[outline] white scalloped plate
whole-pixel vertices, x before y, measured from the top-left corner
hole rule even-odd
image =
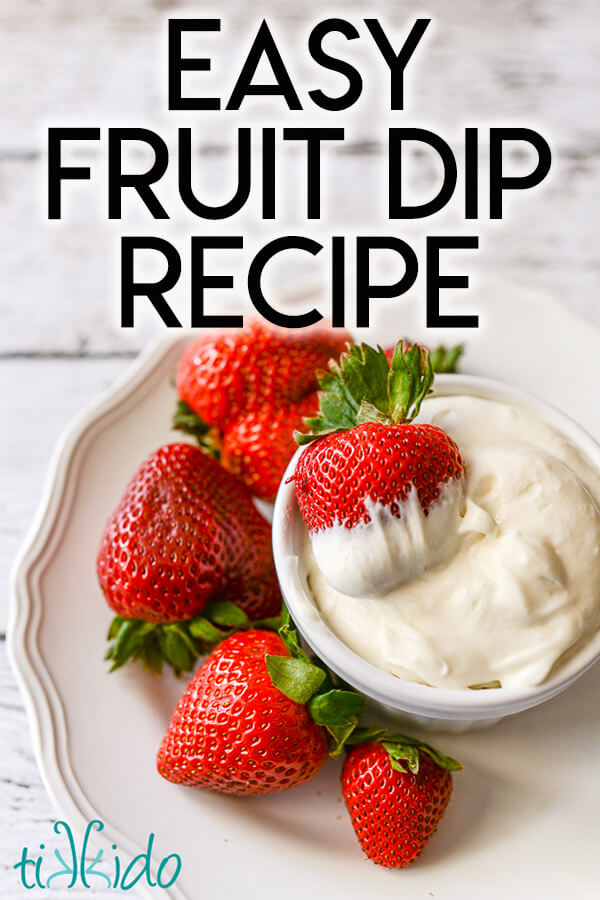
[[[600,794],[600,667],[596,667],[560,697],[487,730],[441,737],[437,743],[464,762],[466,771],[455,777],[455,794],[445,818],[422,859],[409,869],[390,873],[367,862],[357,845],[338,790],[338,764],[331,763],[319,776],[296,790],[261,798],[231,798],[169,785],[155,772],[155,753],[183,683],[167,675],[159,679],[131,667],[109,676],[103,658],[106,628],[111,617],[95,580],[95,557],[99,536],[129,476],[148,452],[174,437],[168,426],[173,400],[170,378],[187,336],[161,341],[136,361],[127,374],[68,429],[55,453],[41,506],[15,568],[9,642],[12,661],[26,701],[39,768],[57,810],[79,832],[94,817],[105,821],[107,841],[117,843],[122,858],[144,850],[149,832],[156,833],[156,858],[178,851],[184,864],[176,885],[167,892],[135,889],[140,894],[178,898],[261,896],[262,900],[319,896],[405,900],[526,897],[597,899],[598,798]],[[482,327],[472,332],[425,331],[422,304],[407,300],[379,304],[378,322],[365,337],[387,343],[404,334],[427,341],[466,339],[469,345],[462,370],[505,380],[563,408],[600,440],[600,405],[597,401],[600,369],[600,332],[551,300],[518,289],[490,287],[453,306],[479,310]]]

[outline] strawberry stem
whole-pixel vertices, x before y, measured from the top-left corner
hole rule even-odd
[[[392,769],[402,772],[418,773],[422,754],[428,755],[440,768],[450,771],[458,771],[463,769],[462,764],[451,757],[443,754],[437,749],[417,738],[402,734],[396,734],[388,735],[385,729],[365,727],[367,728],[357,728],[347,741],[348,746],[354,746],[367,743],[380,743],[388,754]]]
[[[191,619],[170,623],[153,623],[138,619],[129,619],[119,616],[113,618],[106,637],[110,643],[104,658],[112,661],[111,672],[121,668],[127,661],[137,661],[147,670],[160,675],[165,665],[170,666],[176,675],[192,670],[198,658],[213,650],[220,642],[234,633],[256,628],[278,631],[282,621],[281,616],[251,621],[242,609],[230,601],[217,601],[207,605],[201,615]]]
[[[302,445],[327,434],[345,431],[365,422],[388,424],[409,423],[418,415],[423,398],[432,390],[434,374],[428,349],[417,344],[409,345],[402,341],[398,341],[390,364],[382,347],[374,348],[366,344],[349,345],[347,350],[340,358],[339,363],[332,361],[328,372],[319,374],[320,395],[320,411],[318,416],[304,419],[310,433],[295,433],[296,441]]]
[[[184,400],[178,399],[175,411],[172,418],[172,428],[195,437],[199,447],[215,459],[220,459],[221,447],[221,436],[218,429],[205,423]]]
[[[293,625],[285,605],[279,633],[291,656],[279,656],[267,655],[265,659],[268,672],[274,685],[286,696],[297,702],[306,704],[309,714],[315,723],[326,728],[336,744],[331,754],[334,757],[340,755],[346,742],[358,724],[358,716],[364,704],[364,698],[357,692],[336,687],[331,672],[320,660],[311,661],[301,646],[297,632]]]

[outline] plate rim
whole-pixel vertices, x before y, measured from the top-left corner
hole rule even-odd
[[[177,345],[187,343],[192,335],[188,330],[154,339],[112,383],[68,423],[62,432],[52,452],[40,500],[35,515],[12,566],[9,591],[9,611],[6,635],[8,658],[23,698],[31,735],[34,754],[43,783],[58,814],[63,815],[73,830],[81,835],[90,821],[99,819],[99,815],[85,794],[73,771],[67,745],[67,731],[63,703],[38,647],[38,634],[41,621],[41,601],[36,576],[43,567],[52,540],[60,540],[61,530],[55,538],[54,527],[68,503],[68,489],[77,455],[88,434],[147,384],[147,377],[157,370]],[[95,840],[107,849],[115,842],[132,858],[143,850],[136,843],[125,836],[116,824],[106,820],[104,833],[95,832]],[[162,894],[177,900],[186,900],[176,883]],[[135,889],[144,896],[154,896],[148,885],[139,882]],[[153,857],[154,866],[161,861]]]

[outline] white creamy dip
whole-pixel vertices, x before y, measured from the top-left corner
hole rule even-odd
[[[365,507],[370,519],[369,523],[360,523],[349,529],[341,522],[311,535],[312,551],[318,566],[328,583],[342,593],[356,597],[382,595],[399,585],[417,577],[427,570],[446,561],[456,552],[462,513],[465,505],[463,482],[453,480],[441,488],[440,497],[425,516],[415,491],[411,490],[406,500],[399,503],[400,517],[396,517],[384,506],[369,499],[365,500]]]
[[[427,399],[416,422],[429,422],[444,429],[457,442],[468,470],[459,507],[452,501],[447,508],[459,516],[456,533],[445,540],[437,526],[429,527],[416,503],[404,503],[405,532],[416,537],[395,547],[398,533],[384,515],[371,515],[372,524],[353,529],[335,528],[317,538],[318,559],[329,553],[345,582],[344,594],[326,579],[316,559],[308,532],[302,550],[302,566],[317,606],[327,623],[350,648],[375,666],[409,680],[446,688],[535,685],[543,681],[563,654],[586,641],[600,626],[600,474],[564,437],[533,414],[515,406],[471,396],[441,396]],[[410,553],[415,553],[409,580],[375,597],[373,587],[374,560],[387,568],[397,549],[403,555],[402,566],[410,565]],[[447,517],[441,511],[436,521],[441,526]]]

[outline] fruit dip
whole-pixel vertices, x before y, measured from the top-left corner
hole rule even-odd
[[[416,422],[440,426],[458,443],[468,472],[462,486],[450,485],[425,517],[413,493],[402,506],[400,520],[371,504],[370,522],[350,529],[340,525],[303,538],[301,566],[319,612],[341,640],[369,663],[404,679],[445,688],[533,686],[542,682],[557,663],[578,650],[600,627],[600,473],[559,433],[533,413],[513,405],[469,395],[445,395],[426,398]],[[397,584],[393,576],[394,560],[402,574]]]

